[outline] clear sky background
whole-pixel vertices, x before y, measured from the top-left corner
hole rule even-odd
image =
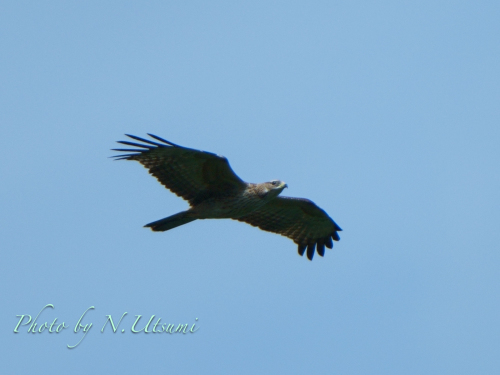
[[[23,374],[154,373],[286,374],[500,374],[499,272],[500,214],[500,7],[498,1],[313,1],[301,2],[101,1],[69,2],[4,1],[0,5],[0,176],[0,290],[3,302],[0,317],[2,372]],[[258,182],[280,179],[289,183],[284,195],[313,199],[343,228],[340,241],[322,257],[309,262],[290,240],[229,219],[197,221],[164,233],[153,233],[142,225],[186,209],[187,203],[162,187],[139,163],[108,159],[124,132],[144,136],[148,131],[179,144],[227,156],[235,172],[245,181]],[[195,334],[131,333],[135,315],[142,315],[141,329],[152,315],[168,323],[197,323]],[[68,328],[59,333],[27,333],[28,325],[13,332],[21,314],[36,316],[47,303],[55,306],[42,311],[37,323],[65,322]],[[80,345],[70,350],[84,335],[72,332],[81,314],[92,305],[82,322],[93,325]],[[100,333],[108,314],[116,321],[127,312],[116,334],[109,325]]]

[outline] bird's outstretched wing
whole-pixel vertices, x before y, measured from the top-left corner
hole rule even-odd
[[[331,249],[333,246],[332,239],[336,241],[340,239],[337,232],[342,230],[324,211],[311,201],[306,199],[286,197],[276,197],[264,206],[248,215],[236,219],[250,224],[264,230],[280,234],[293,240],[298,246],[298,252],[302,256],[307,248],[307,256],[310,261],[312,259],[316,248],[319,255],[323,257],[325,250],[325,246]]]
[[[149,173],[156,177],[160,183],[177,195],[188,201],[192,207],[207,198],[216,197],[221,197],[234,194],[239,191],[245,189],[246,185],[232,170],[226,158],[212,153],[192,149],[180,146],[148,133],[148,135],[161,143],[148,140],[136,136],[125,134],[130,138],[143,143],[137,143],[126,141],[118,141],[118,143],[137,148],[131,149],[113,149],[114,151],[131,152],[127,154],[115,155],[116,160],[136,160],[149,169]]]

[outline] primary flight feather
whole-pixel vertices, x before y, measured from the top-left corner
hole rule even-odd
[[[134,148],[112,150],[128,153],[114,156],[118,160],[135,160],[139,162],[168,189],[189,202],[190,209],[145,225],[155,231],[165,231],[198,219],[217,219],[228,218],[248,223],[263,230],[280,234],[293,240],[298,246],[298,252],[302,257],[305,252],[311,261],[316,250],[322,257],[326,247],[331,249],[333,245],[332,240],[339,241],[338,232],[342,230],[323,210],[307,199],[277,196],[288,186],[282,181],[275,180],[258,184],[244,182],[234,173],[225,157],[208,152],[196,150],[180,146],[152,134],[148,134],[154,141],[127,134],[128,137],[140,142],[120,141],[117,142]]]

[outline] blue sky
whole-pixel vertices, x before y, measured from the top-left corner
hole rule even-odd
[[[494,1],[280,2],[59,2],[7,1],[0,4],[0,132],[2,143],[0,198],[1,292],[4,302],[0,317],[0,348],[5,357],[2,367],[10,373],[119,373],[358,374],[496,374],[500,369],[499,287],[500,159],[500,6]],[[178,144],[227,156],[234,171],[247,182],[285,180],[289,187],[284,195],[309,198],[326,211],[344,230],[334,248],[311,262],[297,255],[295,244],[288,239],[230,220],[200,220],[164,233],[153,233],[142,225],[186,209],[187,203],[166,190],[137,163],[108,159],[124,132],[144,137],[148,131]],[[192,334],[131,333],[136,314],[145,322],[153,315],[164,322],[196,324],[198,330]],[[42,311],[37,322],[64,322],[69,327],[58,333],[29,333],[26,325],[13,332],[21,314],[37,315],[47,303],[55,306]],[[67,349],[83,337],[73,331],[79,318],[90,307],[82,322],[93,325],[76,349]],[[101,330],[109,314],[117,321],[127,311],[118,331]]]

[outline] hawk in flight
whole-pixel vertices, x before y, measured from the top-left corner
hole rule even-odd
[[[339,241],[338,232],[342,230],[328,215],[325,211],[308,199],[278,196],[288,186],[283,181],[277,180],[257,184],[244,182],[234,173],[225,157],[208,152],[182,147],[152,134],[148,134],[154,141],[127,134],[128,137],[140,142],[119,141],[118,143],[134,147],[133,149],[112,149],[128,153],[114,156],[118,160],[134,160],[140,162],[163,185],[177,195],[188,201],[190,205],[190,209],[145,225],[155,231],[166,231],[198,219],[217,219],[228,218],[244,222],[263,230],[276,233],[292,239],[298,246],[298,252],[302,257],[306,251],[308,260],[312,260],[316,249],[320,256],[324,256],[325,246],[331,249],[333,245],[332,240]]]

